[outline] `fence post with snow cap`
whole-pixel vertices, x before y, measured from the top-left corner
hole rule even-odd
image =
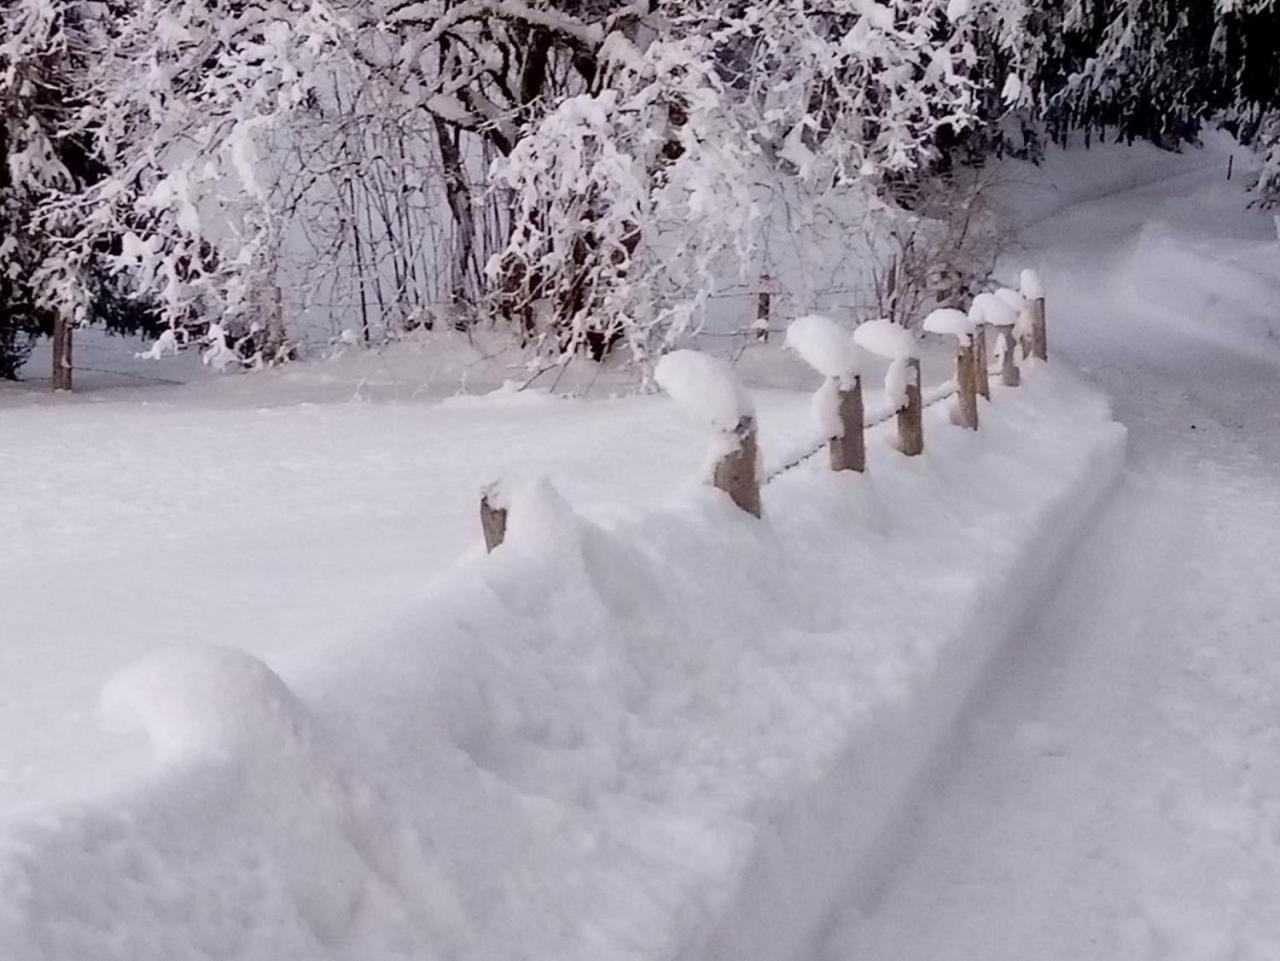
[[[1021,294],[1029,303],[1029,311],[1031,324],[1030,339],[1031,346],[1030,355],[1042,361],[1048,360],[1046,302],[1046,296],[1043,283],[1037,271],[1033,269],[1023,269],[1020,279]]]
[[[487,551],[491,552],[504,542],[507,528],[508,509],[503,488],[499,481],[485,486],[482,491],[480,506],[480,518]]]
[[[991,397],[987,335],[987,325],[984,320],[978,320],[974,325],[974,331],[973,335],[975,355],[974,367],[976,393],[990,402]]]
[[[1001,378],[1004,386],[1018,387],[1021,379],[1016,350],[1019,339],[1019,319],[1025,311],[1025,300],[1016,292],[1003,289],[995,293],[983,293],[976,296],[968,314],[973,322],[987,324],[995,328],[999,340],[997,354],[1001,360]]]
[[[662,356],[654,372],[654,380],[690,417],[710,428],[714,434],[713,453],[715,460],[711,478],[713,485],[728,494],[738,507],[758,518],[762,514],[758,468],[758,445],[756,421],[753,404],[727,361],[693,350],[678,350]]]
[[[831,467],[835,471],[864,472],[866,467],[864,428],[864,412],[858,348],[851,333],[829,318],[818,316],[807,316],[795,320],[787,329],[786,346],[795,351],[811,366],[827,378],[814,400],[819,427],[829,439]]]
[[[877,320],[863,323],[854,332],[855,342],[867,352],[891,360],[885,382],[885,394],[896,407],[899,451],[908,456],[918,456],[924,451],[923,410],[921,383],[921,367],[915,338],[903,327],[888,320]]]
[[[956,413],[959,425],[972,430],[979,429],[978,390],[979,353],[976,339],[979,325],[975,325],[971,317],[962,311],[950,308],[944,308],[930,312],[924,323],[924,329],[931,333],[954,336],[957,340],[956,371],[957,404]]]

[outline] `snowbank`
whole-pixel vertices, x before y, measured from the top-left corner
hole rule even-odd
[[[978,435],[948,426],[944,410],[930,410],[927,454],[909,461],[890,451],[888,432],[872,433],[867,476],[833,475],[814,462],[765,488],[765,522],[743,515],[720,492],[692,485],[662,509],[583,517],[544,483],[513,488],[507,542],[490,556],[477,554],[432,584],[411,616],[384,634],[273,670],[246,655],[213,649],[155,656],[113,680],[103,698],[113,720],[142,729],[157,753],[149,778],[117,794],[0,826],[0,957],[35,961],[170,961],[174,958],[304,959],[775,959],[795,954],[833,899],[868,879],[897,809],[992,657],[1036,604],[1064,552],[1117,472],[1124,440],[1104,401],[1060,369],[1034,367],[1020,391],[998,392]]]

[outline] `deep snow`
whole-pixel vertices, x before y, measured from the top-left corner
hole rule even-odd
[[[926,458],[904,461],[876,434],[868,478],[831,478],[816,460],[769,487],[763,525],[741,516],[708,490],[680,487],[705,457],[705,440],[656,397],[568,403],[515,394],[423,404],[402,378],[289,375],[220,381],[141,410],[123,387],[118,402],[29,402],[0,416],[7,454],[3,524],[20,642],[5,644],[11,804],[97,789],[84,803],[9,814],[0,825],[0,957],[20,959],[277,958],[856,958],[1274,957],[1275,778],[1266,705],[1276,678],[1264,665],[1271,596],[1258,574],[1270,556],[1280,431],[1265,405],[1276,364],[1257,340],[1272,296],[1274,243],[1242,212],[1239,188],[1213,184],[1220,156],[1150,157],[1180,178],[1093,206],[1018,200],[1051,295],[1051,343],[1115,390],[1139,451],[1107,525],[1088,539],[1054,593],[1060,550],[1082,531],[1117,467],[1119,435],[1103,403],[1062,369],[1033,371],[1015,397],[999,391],[976,436],[949,427],[934,409]],[[478,487],[515,463],[556,480],[509,483],[513,521],[507,545],[489,558],[475,550]],[[805,394],[755,392],[772,461],[808,430]],[[927,763],[992,656],[997,670],[938,766]],[[87,737],[91,693],[109,674],[103,719],[147,739]],[[1140,177],[1141,150],[1076,164]],[[1209,341],[1198,313],[1230,305]],[[1026,614],[1048,604],[1043,618],[1002,646]],[[333,403],[385,391],[396,403]],[[267,656],[262,660],[198,642],[230,643]],[[772,358],[756,383],[777,383]],[[59,591],[62,576],[92,592]]]
[[[1280,345],[1280,245],[1270,216],[1247,209],[1240,178],[1226,183],[1226,145],[1176,157],[1151,153],[1169,176],[1061,211],[1028,231],[1016,260],[1035,258],[1054,297],[1051,349],[1104,385],[1130,430],[1132,455],[1120,493],[1079,550],[1058,590],[998,670],[894,834],[895,857],[878,875],[857,877],[827,919],[827,934],[802,957],[824,961],[889,958],[899,961],[1116,959],[1120,961],[1268,961],[1280,956],[1280,699],[1280,585],[1273,568],[1280,537]],[[1102,156],[1122,167],[1132,155],[1111,147]]]

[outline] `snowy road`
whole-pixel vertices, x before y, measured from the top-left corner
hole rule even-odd
[[[1270,961],[1280,956],[1280,584],[1274,565],[1280,542],[1280,352],[1262,335],[1268,322],[1280,328],[1280,250],[1271,218],[1242,210],[1248,198],[1213,166],[1070,209],[1043,221],[1026,237],[1056,296],[1053,350],[1101,381],[1131,433],[1130,469],[1112,505],[1080,546],[1055,595],[1002,663],[901,826],[889,872],[852,890],[810,956],[821,961],[1065,961],[1069,959]]]

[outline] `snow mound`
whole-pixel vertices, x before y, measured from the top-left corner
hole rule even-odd
[[[864,323],[857,327],[854,333],[855,342],[865,350],[878,356],[892,360],[906,360],[918,356],[918,347],[915,339],[907,329],[888,320],[876,320]]]
[[[663,356],[657,364],[654,375],[655,382],[692,418],[718,431],[732,432],[744,417],[752,416],[754,409],[750,397],[741,386],[728,361],[695,350],[677,350]]]
[[[824,376],[844,381],[857,374],[860,366],[859,351],[851,333],[826,316],[811,315],[799,318],[789,325],[786,335],[786,346],[797,352],[804,361]]]
[[[504,550],[473,554],[424,590],[394,623],[274,672],[251,657],[214,649],[163,653],[114,678],[103,697],[110,718],[145,731],[158,748],[155,769],[114,796],[0,827],[0,958],[58,961],[171,961],[175,958],[500,961],[698,958],[713,961],[800,956],[832,905],[873,872],[876,849],[986,669],[1052,583],[1052,571],[1121,467],[1124,435],[1103,399],[1064,371],[1042,364],[989,411],[979,438],[952,429],[942,406],[927,410],[927,455],[909,460],[890,450],[891,428],[871,432],[866,477],[839,477],[816,459],[764,488],[764,523],[748,517],[715,492],[692,487],[660,508],[577,512],[544,480],[508,482],[493,492],[510,513]],[[726,370],[675,354],[665,379],[721,430],[747,409]]]
[[[230,756],[268,744],[277,745],[296,742],[305,737],[309,726],[306,710],[280,678],[262,662],[238,650],[187,645],[163,650],[147,657],[114,676],[105,685],[101,698],[101,714],[107,727],[122,732],[142,731],[149,738],[157,760],[166,763],[194,755]]]

